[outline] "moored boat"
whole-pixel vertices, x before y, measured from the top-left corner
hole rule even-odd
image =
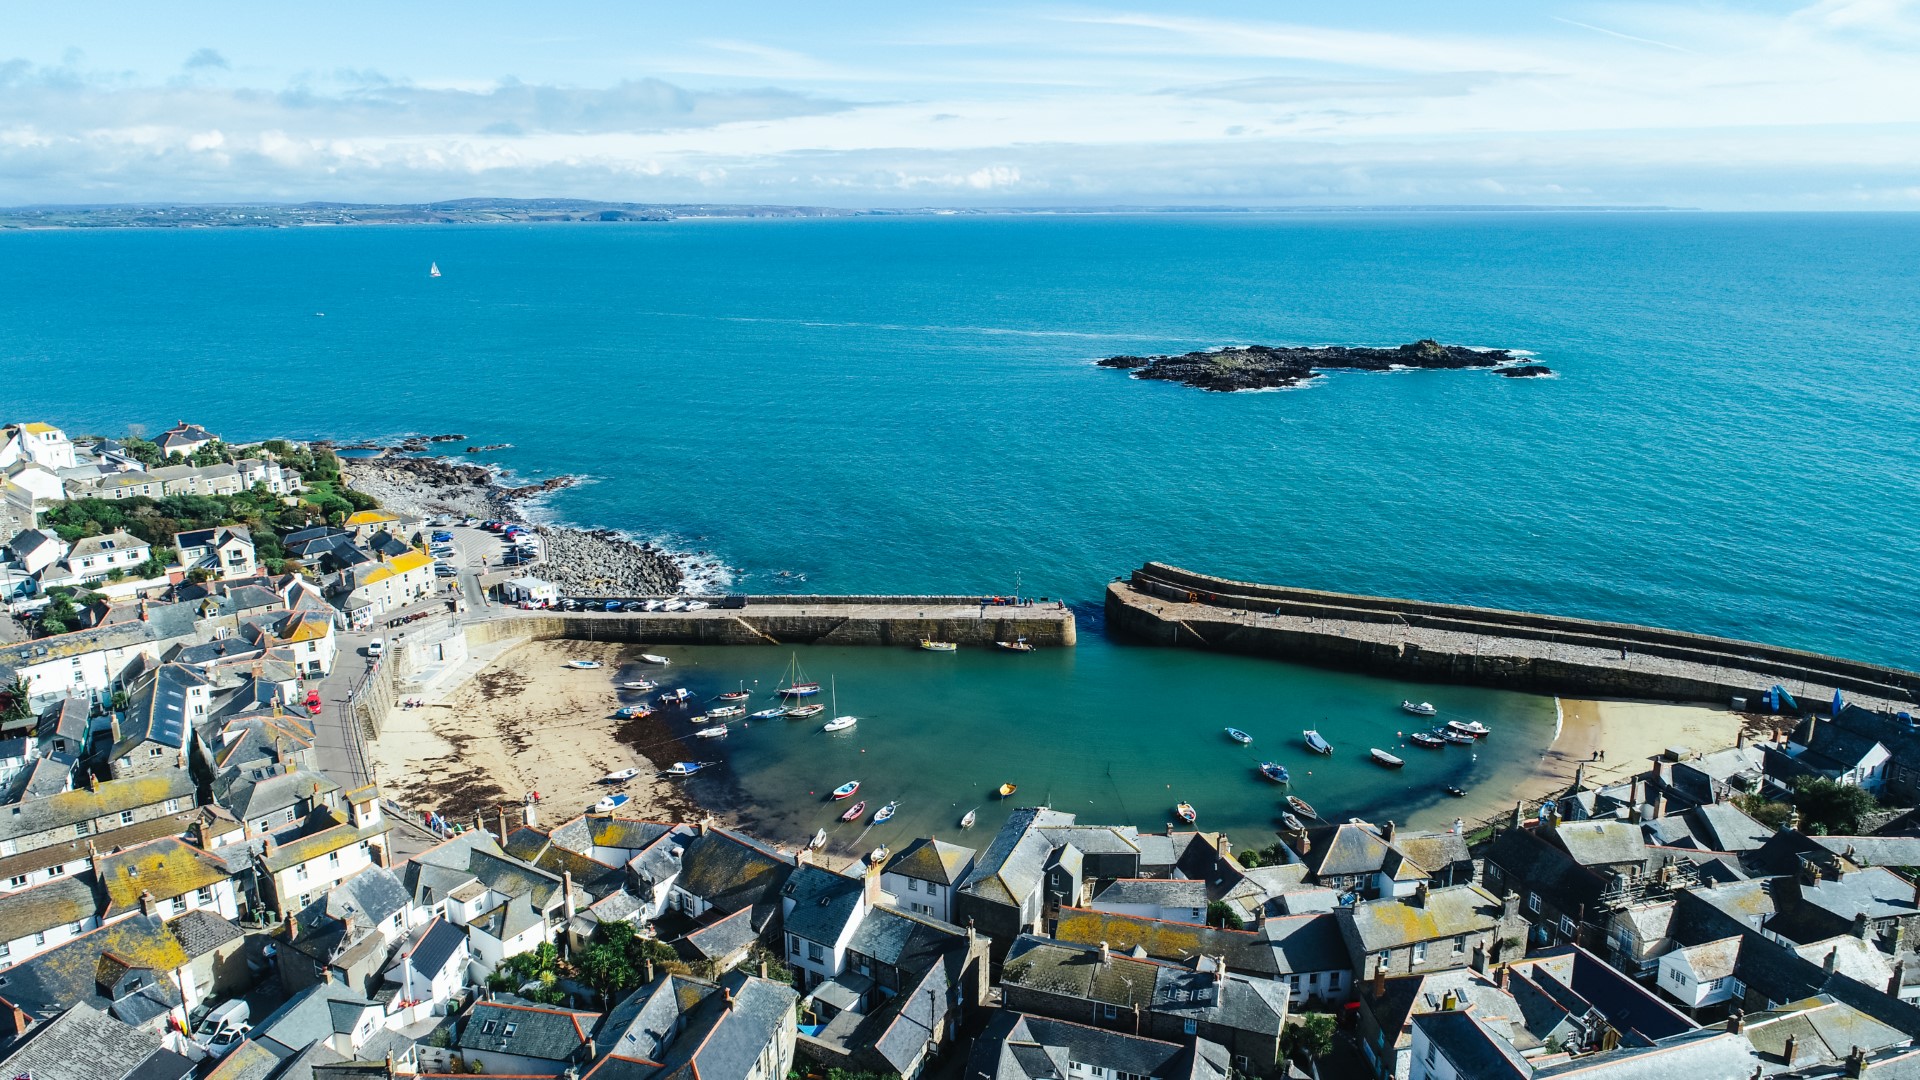
[[[999,796],[1004,799],[1014,794],[1017,790],[1017,785],[1010,783],[1003,783],[998,789]]]
[[[1439,736],[1425,732],[1413,732],[1408,737],[1409,741],[1424,748],[1435,749],[1444,748],[1446,740]]]
[[[1476,741],[1473,736],[1454,731],[1446,728],[1436,729],[1434,734],[1446,742],[1457,745],[1473,745]]]
[[[643,704],[636,704],[619,708],[613,713],[614,718],[623,720],[644,718],[651,715],[654,710]]]
[[[851,796],[858,790],[860,783],[857,779],[848,782],[833,790],[830,797],[834,800],[842,800]]]
[[[1251,735],[1239,729],[1232,727],[1228,727],[1224,729],[1227,736],[1235,742],[1241,745],[1250,745],[1253,740]]]
[[[702,728],[695,732],[696,737],[703,738],[714,738],[725,737],[729,730],[725,723]]]
[[[651,680],[642,679],[626,681],[620,684],[620,689],[637,692],[647,692],[656,688],[657,684]]]
[[[1288,832],[1303,832],[1305,827],[1300,819],[1290,812],[1283,812],[1281,816],[1282,825]]]
[[[877,847],[869,854],[868,859],[870,865],[878,866],[884,862],[890,853],[888,846],[883,844]]]
[[[604,784],[620,783],[631,779],[638,775],[640,770],[634,766],[607,774],[601,778],[600,782]]]
[[[1276,783],[1288,783],[1289,775],[1285,767],[1275,762],[1262,762],[1257,769],[1261,775]]]
[[[1289,795],[1285,801],[1292,811],[1305,819],[1312,820],[1318,818],[1318,814],[1312,806],[1304,800],[1296,796]]]
[[[820,828],[808,844],[809,849],[817,849],[823,846],[826,842],[828,833],[825,828]]]
[[[656,701],[663,706],[672,706],[683,705],[693,697],[686,688],[678,688],[660,695]]]
[[[753,712],[749,715],[749,719],[761,720],[778,719],[787,716],[790,710],[782,706]]]
[[[878,824],[883,823],[892,818],[897,811],[897,802],[890,802],[876,812],[873,819],[873,824]]]
[[[1457,797],[1465,797],[1468,793],[1463,789],[1454,785],[1446,785],[1443,789],[1448,796]]]
[[[602,662],[596,660],[580,659],[567,660],[567,667],[579,670],[591,670],[600,668],[603,666]]]
[[[1303,732],[1303,736],[1306,746],[1310,751],[1324,755],[1331,755],[1333,751],[1331,744],[1316,730],[1310,729]]]
[[[866,801],[862,800],[854,804],[846,811],[841,816],[841,820],[847,822],[858,820],[864,813],[867,805]]]
[[[835,718],[824,725],[823,730],[829,732],[841,731],[852,727],[856,725],[858,718],[851,715],[843,715]]]
[[[927,639],[922,639],[919,648],[925,651],[940,652],[957,652],[957,643]]]
[[[602,798],[595,803],[594,809],[599,812],[609,812],[620,808],[630,801],[631,797],[624,793],[617,793]]]
[[[779,688],[777,692],[782,696],[791,697],[801,697],[817,695],[822,690],[818,683],[809,682],[793,684]]]
[[[1401,709],[1410,714],[1418,716],[1433,716],[1437,713],[1437,709],[1431,703],[1425,702],[1416,703],[1410,700],[1403,700],[1400,705]]]
[[[1370,748],[1370,757],[1374,762],[1388,768],[1399,768],[1404,766],[1404,760],[1380,748]]]
[[[746,709],[742,706],[731,705],[720,707],[710,710],[705,714],[706,718],[715,719],[728,719],[740,717],[746,715]]]
[[[1197,813],[1191,803],[1181,802],[1175,806],[1176,814],[1182,821],[1190,824],[1195,822],[1197,818]]]
[[[750,692],[740,691],[727,692],[717,695],[717,700],[725,702],[739,702],[748,700],[751,696]]]
[[[662,666],[666,666],[672,663],[671,659],[662,655],[647,653],[642,653],[638,656],[642,662],[653,665]]]
[[[789,708],[785,712],[785,717],[790,720],[804,719],[818,715],[826,710],[826,706],[819,704],[808,704]]]
[[[960,827],[963,829],[971,829],[975,824],[977,820],[977,808],[968,811],[960,820]]]
[[[663,774],[670,778],[690,776],[709,766],[712,762],[675,762]]]
[[[1011,641],[995,641],[996,647],[1004,651],[1019,653],[1031,653],[1036,651],[1036,647],[1030,643],[1023,636]]]
[[[1490,729],[1478,721],[1447,721],[1447,729],[1476,739],[1484,737],[1491,733]]]

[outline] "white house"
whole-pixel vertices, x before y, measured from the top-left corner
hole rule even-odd
[[[880,880],[882,890],[896,898],[897,906],[911,912],[928,915],[952,923],[952,898],[954,888],[964,880],[975,864],[976,852],[972,849],[929,838],[919,838],[886,862]]]
[[[334,824],[281,844],[269,838],[263,845],[259,859],[264,897],[280,911],[303,910],[317,895],[370,866],[387,865],[386,836],[393,826],[382,817],[377,788],[369,785],[346,794],[350,815],[343,821],[334,812]]]
[[[177,837],[167,836],[105,855],[92,856],[93,873],[107,898],[100,912],[101,923],[110,924],[144,913],[168,920],[189,911],[206,910],[231,920],[239,917],[237,892],[225,860]]]
[[[254,545],[250,535],[244,530],[236,527],[221,526],[214,528],[195,530],[175,534],[174,540],[183,567],[189,571],[199,569],[210,570],[219,581],[253,576],[257,573]]]
[[[1744,997],[1744,987],[1734,973],[1737,967],[1742,938],[1735,936],[1669,952],[1660,958],[1657,982],[1658,988],[1690,1010]]]
[[[415,930],[397,951],[384,976],[384,983],[397,987],[397,999],[416,1008],[424,1007],[433,1015],[445,1015],[464,986],[470,960],[470,949],[466,931],[445,919],[437,917]]]
[[[69,550],[68,545],[50,530],[28,529],[15,534],[7,543],[7,554],[27,574],[38,574],[65,558]]]
[[[183,420],[174,427],[160,434],[153,440],[166,456],[190,456],[204,446],[219,438],[198,425],[191,424]]]
[[[0,894],[0,966],[10,967],[65,943],[95,929],[100,925],[93,885],[85,876],[63,876],[26,889]]]
[[[786,960],[795,972],[797,988],[804,992],[838,975],[845,965],[849,943],[870,911],[882,901],[879,866],[869,866],[861,876],[850,877],[813,864],[803,864],[794,870],[781,892],[784,928],[786,933]]]
[[[431,595],[434,588],[431,558],[424,553],[412,550],[403,554],[375,563],[350,568],[341,574],[339,590],[347,594],[340,605],[353,626],[364,627],[381,615]]]
[[[74,446],[62,430],[49,424],[37,422],[19,424],[13,429],[22,457],[49,470],[76,468],[77,463]],[[0,467],[11,465],[10,461],[0,460]]]
[[[136,656],[157,662],[162,651],[173,643],[190,639],[192,631],[189,623],[183,636],[170,634],[172,627],[146,621],[116,623],[0,647],[0,667],[10,668],[29,683],[31,708],[39,709],[68,696],[81,695],[94,702],[105,699]]]
[[[151,556],[151,546],[146,542],[123,531],[113,533],[86,537],[75,543],[67,556],[67,565],[76,577],[89,582],[105,578],[116,570],[129,574]]]
[[[53,471],[30,461],[23,460],[4,470],[6,478],[13,484],[29,493],[35,502],[41,503],[65,500],[65,482]]]

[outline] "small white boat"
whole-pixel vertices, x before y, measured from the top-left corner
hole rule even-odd
[[[1490,734],[1490,729],[1478,721],[1449,721],[1446,726],[1448,730],[1477,739]]]
[[[442,274],[437,265],[437,262],[430,262],[429,275],[430,278],[440,278]]]
[[[868,858],[871,865],[880,865],[885,861],[889,854],[889,848],[883,844],[878,847],[871,852]]]
[[[855,726],[859,720],[856,716],[844,715],[835,718],[824,725],[823,730],[830,732],[841,731]]]
[[[846,783],[834,789],[831,793],[832,800],[842,800],[852,796],[858,790],[860,783],[857,779]]]
[[[873,820],[873,824],[880,824],[885,822],[892,818],[897,810],[897,802],[891,801],[875,813]]]
[[[1241,745],[1250,745],[1253,740],[1251,735],[1239,729],[1230,727],[1224,729],[1227,736],[1232,740]]]
[[[806,719],[826,711],[826,706],[819,704],[809,704],[787,708],[785,715],[788,720]]]
[[[1436,715],[1437,709],[1431,703],[1425,702],[1416,703],[1409,700],[1403,700],[1400,706],[1403,711],[1413,715],[1428,717]]]
[[[924,639],[920,643],[919,648],[926,651],[937,652],[957,652],[957,643]]]
[[[1379,748],[1370,748],[1370,757],[1374,762],[1388,768],[1400,768],[1404,766],[1404,760],[1399,757]]]
[[[691,776],[713,763],[701,762],[676,762],[664,771],[664,775],[673,778]]]
[[[784,707],[776,707],[751,713],[748,719],[761,720],[779,719],[787,715],[788,709]]]
[[[594,808],[598,812],[610,812],[618,809],[630,801],[630,796],[624,793],[618,793],[602,798],[596,802]]]
[[[967,811],[960,820],[960,827],[963,829],[970,829],[976,824],[977,818],[977,808]]]
[[[728,719],[740,717],[746,715],[746,709],[742,706],[730,705],[716,708],[708,711],[705,716],[711,719]]]
[[[1012,641],[995,641],[996,647],[1004,651],[1019,653],[1030,653],[1036,651],[1036,647],[1030,643],[1022,636]]]
[[[659,695],[658,702],[663,705],[678,705],[683,704],[692,698],[691,693],[685,688],[679,688]]]
[[[603,667],[601,661],[581,659],[568,660],[566,665],[570,668],[582,670],[591,670]]]
[[[728,733],[728,727],[723,723],[702,728],[695,732],[697,738],[714,738],[725,737]]]
[[[671,659],[660,655],[648,653],[642,653],[638,658],[644,663],[662,666],[670,665],[672,663]]]
[[[646,692],[656,689],[657,685],[654,681],[642,679],[627,681],[620,684],[620,689],[637,692]]]
[[[1304,741],[1310,751],[1324,755],[1330,755],[1334,752],[1331,744],[1316,730],[1310,729],[1303,732]]]
[[[634,766],[607,774],[601,778],[600,782],[604,784],[620,783],[631,779],[638,775],[640,770]]]
[[[826,843],[828,835],[826,829],[820,828],[808,844],[809,849],[819,849]]]

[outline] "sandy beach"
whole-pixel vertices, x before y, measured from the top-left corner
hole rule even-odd
[[[1752,719],[1723,707],[1628,700],[1559,699],[1561,728],[1530,773],[1514,785],[1482,785],[1463,799],[1449,801],[1436,809],[1466,819],[1471,824],[1508,812],[1517,800],[1533,801],[1571,786],[1583,762],[1588,786],[1602,786],[1648,770],[1651,758],[1670,748],[1685,748],[1694,752],[1708,752],[1732,746],[1743,729],[1752,734],[1769,730],[1764,719]]]
[[[452,822],[471,822],[477,811],[492,825],[499,805],[516,814],[530,793],[539,792],[538,821],[547,826],[572,818],[615,790],[631,796],[621,815],[662,820],[696,820],[701,812],[675,783],[657,777],[659,767],[688,755],[654,720],[616,721],[611,713],[639,696],[620,692],[617,682],[640,676],[636,649],[607,643],[553,641],[524,644],[500,655],[470,679],[423,707],[393,709],[381,736],[368,748],[379,782],[406,807],[435,810]],[[604,775],[631,767],[640,769],[638,776],[618,787],[599,783]],[[603,668],[579,671],[565,665],[569,659],[598,659]]]

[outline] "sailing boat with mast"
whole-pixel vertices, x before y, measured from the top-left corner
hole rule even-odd
[[[817,695],[821,689],[817,682],[806,680],[804,673],[798,664],[796,652],[790,660],[789,669],[786,676],[786,684],[777,688],[777,695],[788,698],[807,697]]]
[[[442,274],[437,265],[437,262],[430,262],[429,278],[440,278]]]
[[[837,715],[825,724],[823,730],[827,732],[834,732],[849,729],[857,724],[858,718],[852,715]],[[833,704],[834,710],[837,714],[837,681],[830,694]]]

